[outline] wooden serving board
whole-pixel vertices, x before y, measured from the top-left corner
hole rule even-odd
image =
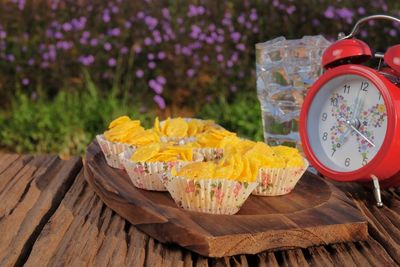
[[[274,197],[268,197],[250,196],[237,214],[233,215],[213,215],[188,211],[178,208],[168,192],[155,192],[143,190],[134,187],[125,171],[111,168],[107,164],[98,144],[95,140],[88,148],[84,163],[86,179],[105,204],[142,231],[161,242],[174,243],[205,256],[216,257],[229,256],[239,254],[255,254],[262,251],[295,248],[304,248],[316,245],[323,245],[340,242],[366,240],[368,236],[366,220],[352,202],[339,190],[331,184],[321,178],[310,173],[306,173],[299,182],[292,193],[284,196]]]

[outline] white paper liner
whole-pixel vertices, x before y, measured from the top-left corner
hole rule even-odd
[[[258,184],[257,182],[241,182],[225,179],[190,179],[183,177],[173,176],[169,173],[167,173],[168,179],[165,185],[168,191],[178,206],[186,210],[215,214],[224,214],[231,215],[238,212],[251,193]]]
[[[103,134],[101,135],[97,135],[96,138],[105,157],[107,164],[113,168],[124,169],[123,165],[120,161],[119,154],[129,149],[133,151],[137,148],[136,147],[125,143],[115,142],[108,141],[104,136]]]
[[[256,188],[251,194],[262,196],[276,196],[288,194],[293,190],[295,186],[306,170],[309,165],[308,160],[304,159],[304,167],[280,168],[261,168],[258,176],[257,180],[259,184]]]
[[[154,191],[167,191],[166,186],[165,188],[164,183],[167,178],[167,174],[175,165],[179,168],[191,162],[184,162],[180,161],[174,162],[135,162],[130,159],[135,150],[129,149],[119,155],[120,160],[129,176],[134,186],[142,189]]]

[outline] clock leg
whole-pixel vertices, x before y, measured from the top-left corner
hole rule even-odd
[[[377,207],[383,207],[383,204],[381,199],[381,195],[380,186],[378,178],[374,175],[371,175],[371,177],[373,182],[374,190],[373,188],[374,195],[376,202]]]

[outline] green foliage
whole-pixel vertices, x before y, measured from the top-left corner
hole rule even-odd
[[[118,97],[115,90],[103,96],[99,95],[99,91],[88,76],[86,74],[86,90],[80,93],[63,90],[51,101],[47,99],[39,99],[33,102],[25,93],[18,92],[12,102],[10,110],[6,113],[0,114],[0,145],[4,147],[18,152],[41,153],[55,152],[65,156],[79,154],[83,154],[87,146],[93,139],[95,135],[104,131],[111,120],[120,115],[127,114],[132,117],[140,119],[147,128],[152,123],[153,117],[151,114],[142,114],[138,112],[138,107],[134,105],[128,105],[125,100]]]
[[[247,93],[242,93],[237,95],[232,99],[228,100],[221,96],[215,101],[206,104],[200,112],[199,117],[206,119],[213,119],[227,129],[238,133],[238,135],[247,138],[258,141],[263,140],[263,136],[261,114],[260,106],[255,92],[251,92]]]

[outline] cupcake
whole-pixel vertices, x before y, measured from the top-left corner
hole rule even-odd
[[[165,182],[165,186],[177,205],[186,210],[215,214],[226,214],[230,215],[238,212],[243,204],[258,184],[256,181],[256,171],[252,171],[248,161],[242,159],[238,154],[229,158],[226,158],[218,163],[214,162],[197,162],[188,164],[182,167],[179,166],[172,168],[171,172],[167,174],[168,178]]]
[[[140,124],[140,120],[132,120],[127,116],[121,116],[110,123],[108,130],[103,133],[105,134],[97,135],[96,138],[105,157],[107,164],[112,167],[115,168],[123,169],[123,165],[121,164],[120,159],[118,155],[124,151],[129,149],[133,150],[140,146],[159,141],[159,136],[152,130],[145,130]]]
[[[197,153],[191,146],[179,146],[168,143],[154,143],[148,145],[142,146],[134,150],[127,150],[120,155],[121,161],[133,184],[135,186],[142,189],[156,191],[167,191],[162,181],[166,179],[166,175],[171,169],[171,168],[176,166],[180,167],[190,162],[203,160],[202,154]]]
[[[253,194],[263,196],[278,196],[287,194],[291,192],[308,167],[308,161],[301,156],[297,149],[285,146],[269,147],[265,143],[260,143],[260,145],[253,150],[249,151],[247,156],[249,156],[256,161],[259,168],[259,173],[257,179],[259,186],[254,190]]]

